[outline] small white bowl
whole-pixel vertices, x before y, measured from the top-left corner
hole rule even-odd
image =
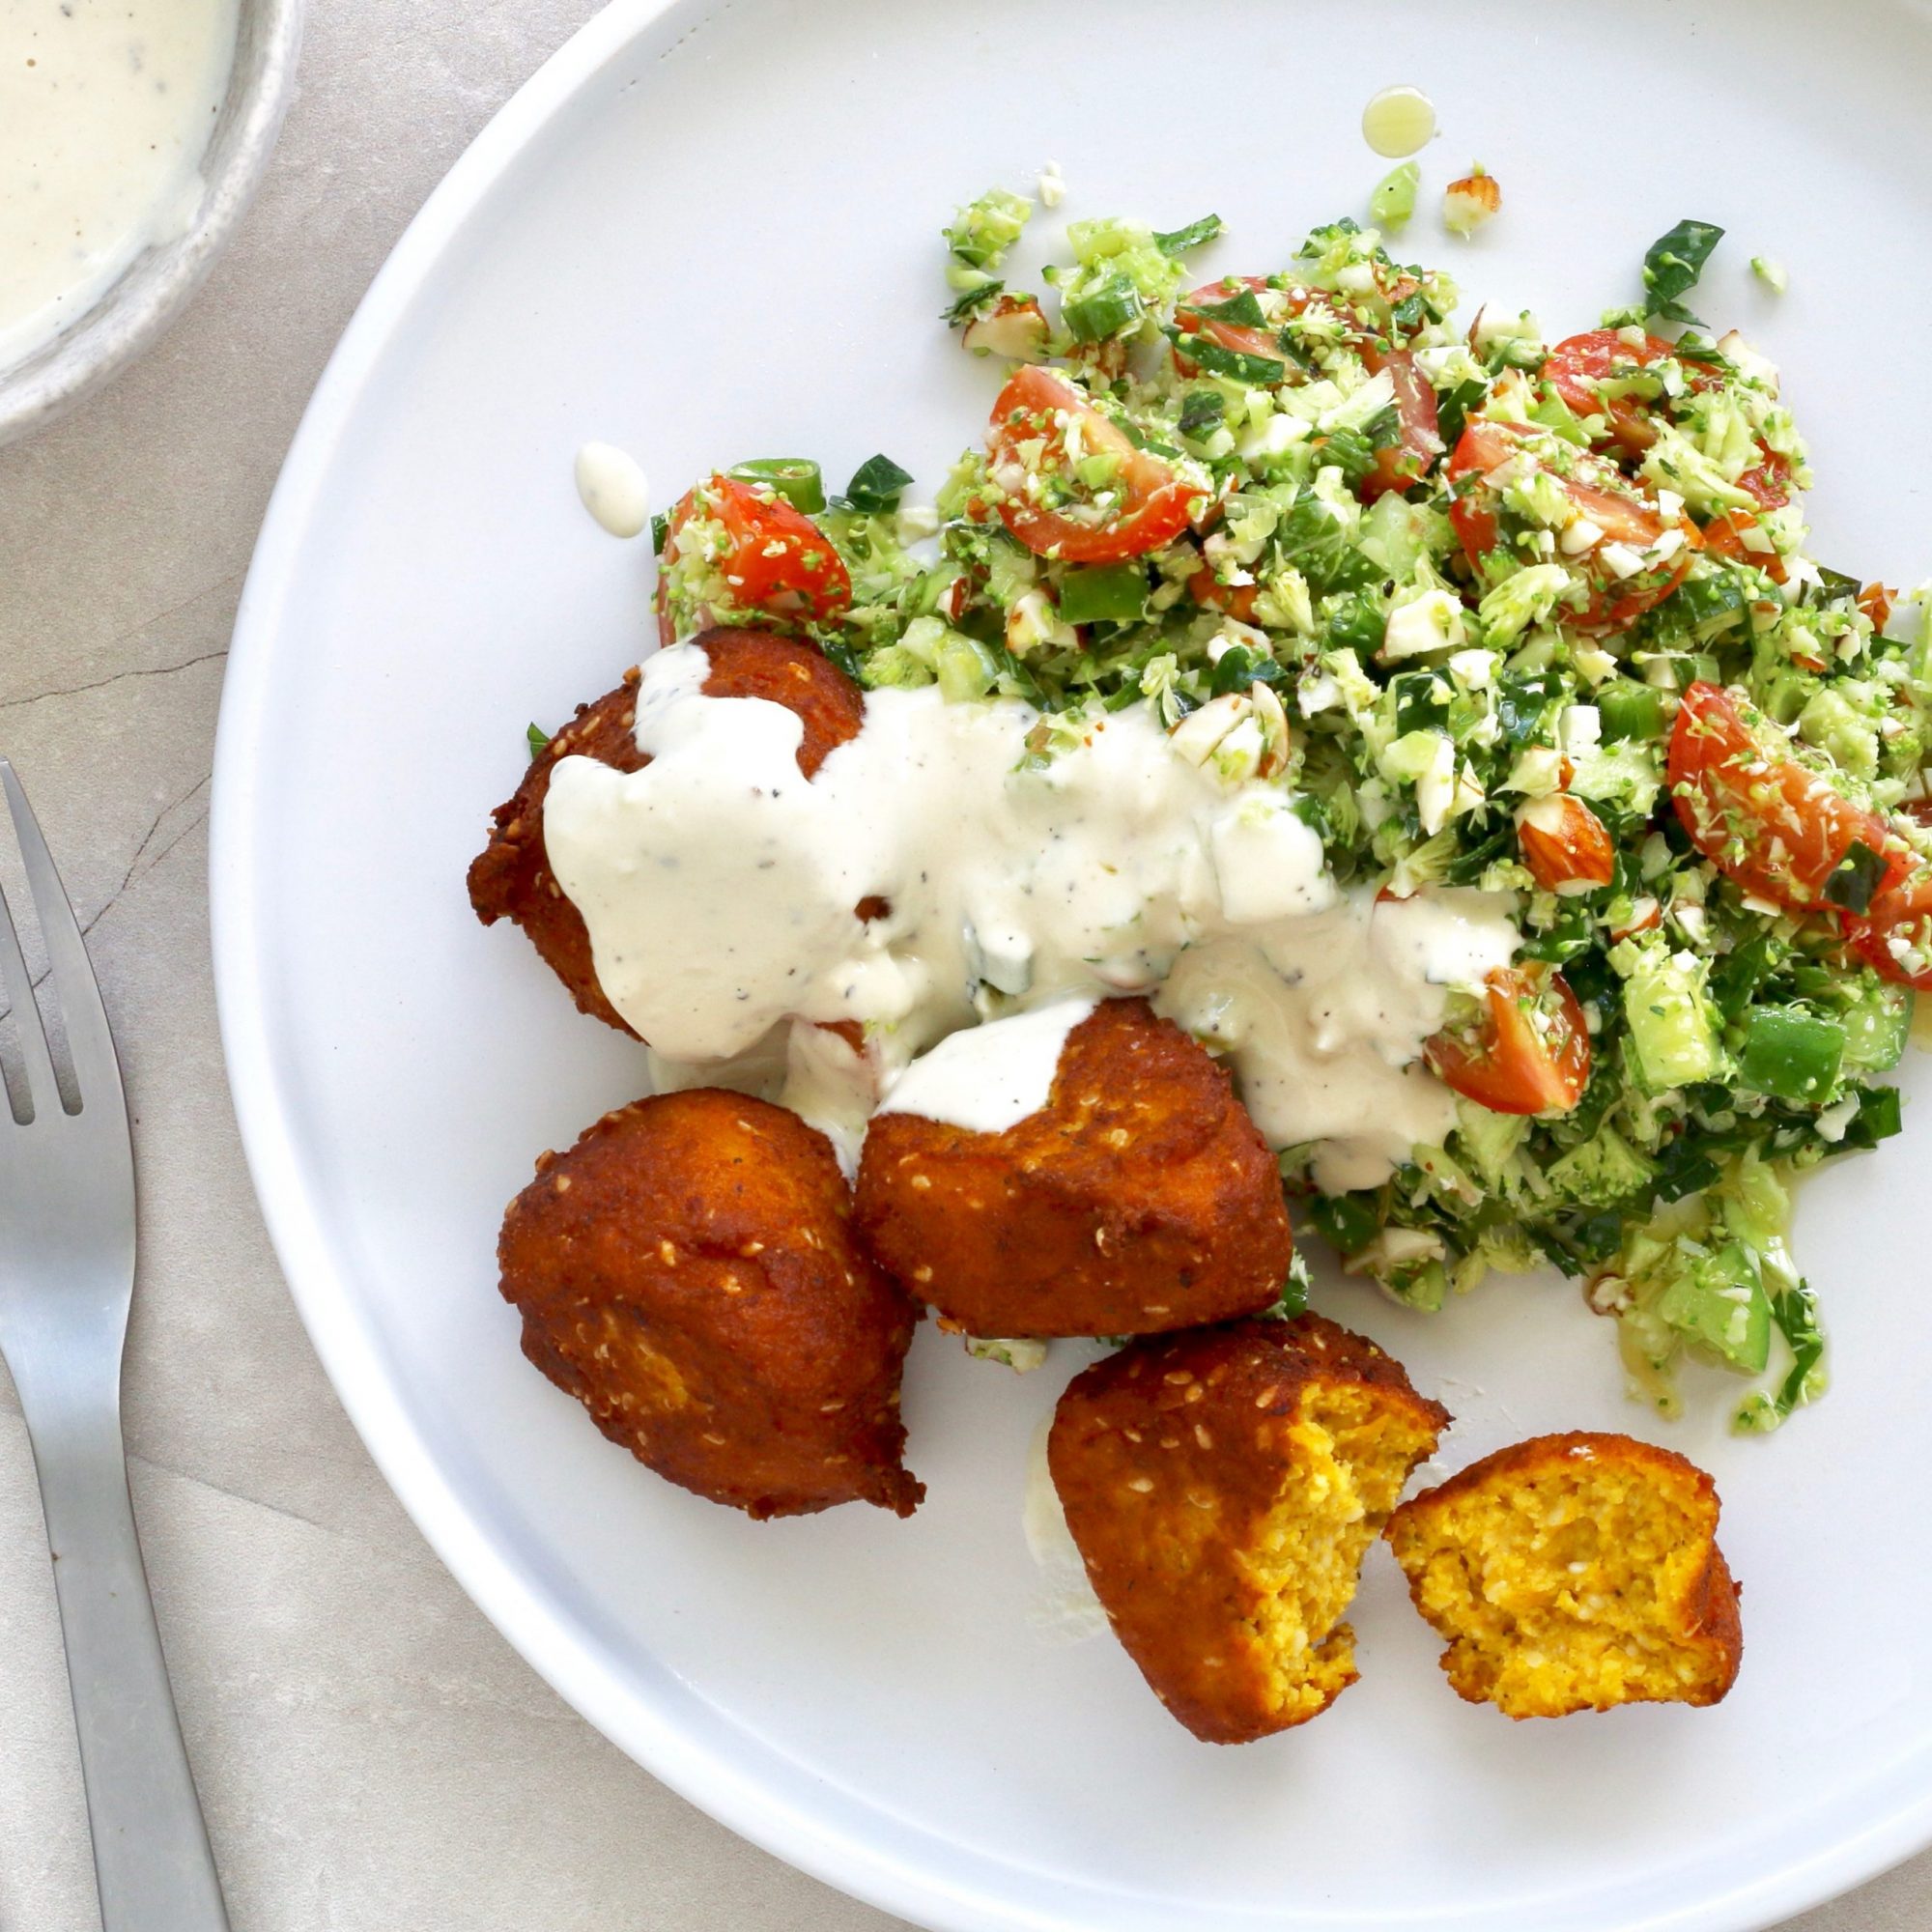
[[[110,380],[151,347],[184,307],[239,224],[261,182],[293,93],[304,0],[242,0],[234,68],[202,168],[206,188],[192,224],[179,237],[144,250],[93,306],[65,331],[12,367],[0,368],[0,445],[34,432]]]

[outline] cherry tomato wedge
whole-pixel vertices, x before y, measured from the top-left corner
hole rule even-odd
[[[1044,368],[1030,364],[1017,371],[997,398],[987,431],[993,479],[1006,494],[998,512],[1012,535],[1032,552],[1080,563],[1110,562],[1143,554],[1169,543],[1188,526],[1190,500],[1199,491],[1169,464],[1137,446],[1071,384]],[[1084,484],[1068,459],[1068,434],[1076,436],[1080,458],[1112,457],[1111,476],[1098,485]]]
[[[1492,972],[1486,986],[1487,1010],[1478,1025],[1467,1034],[1441,1032],[1425,1043],[1424,1056],[1434,1073],[1456,1092],[1495,1112],[1517,1115],[1567,1112],[1577,1104],[1589,1080],[1592,1061],[1587,1025],[1580,1005],[1558,972],[1511,967]]]
[[[1388,493],[1406,494],[1443,451],[1444,444],[1438,432],[1437,393],[1408,350],[1397,350],[1377,358],[1392,380],[1401,431],[1400,443],[1377,451],[1377,467],[1361,484],[1360,494],[1366,501]]]
[[[1228,276],[1196,289],[1176,305],[1175,324],[1179,333],[1199,337],[1234,353],[1280,361],[1286,360],[1276,336],[1267,328],[1203,314],[1202,307],[1225,305],[1246,292],[1259,294],[1269,288],[1265,278]],[[1195,374],[1195,365],[1177,348],[1175,364],[1183,376]]]
[[[1208,609],[1222,611],[1243,623],[1253,622],[1260,587],[1254,583],[1225,584],[1217,580],[1211,568],[1205,564],[1187,580],[1187,593],[1196,604]]]
[[[851,588],[847,568],[825,534],[784,497],[716,473],[678,501],[668,524],[657,594],[658,626],[664,643],[714,621],[730,622],[734,613],[752,611],[779,620],[833,622],[850,606]],[[690,587],[690,597],[673,600],[673,583]]]
[[[1614,876],[1614,847],[1606,828],[1586,803],[1568,793],[1558,792],[1534,801],[1518,813],[1518,839],[1525,865],[1542,889],[1567,895],[1590,891],[1608,885]]]
[[[1683,579],[1701,538],[1694,525],[1681,518],[1675,526],[1678,542],[1667,557],[1631,576],[1619,577],[1603,553],[1610,544],[1640,553],[1660,544],[1667,528],[1653,500],[1606,460],[1571,447],[1548,432],[1533,427],[1471,417],[1451,457],[1447,474],[1458,485],[1449,507],[1452,524],[1473,566],[1500,543],[1499,492],[1486,480],[1508,464],[1530,464],[1552,476],[1577,511],[1598,532],[1587,549],[1564,559],[1590,583],[1585,606],[1568,616],[1578,629],[1611,633],[1626,627],[1671,593]]]
[[[1932,868],[1921,865],[1881,891],[1873,899],[1862,919],[1850,923],[1849,943],[1851,950],[1885,979],[1921,990],[1932,991]]]
[[[1699,681],[1684,693],[1668,750],[1667,775],[1677,813],[1692,842],[1729,877],[1760,897],[1798,911],[1831,906],[1823,889],[1857,841],[1888,862],[1871,907],[1874,924],[1882,899],[1913,869],[1900,842],[1881,816],[1844,797],[1829,781],[1779,748],[1770,728],[1726,690]]]
[[[1635,395],[1605,397],[1599,385],[1615,372],[1644,367],[1676,354],[1672,343],[1646,333],[1640,347],[1626,341],[1619,330],[1601,328],[1571,336],[1550,350],[1541,372],[1567,407],[1578,416],[1603,415],[1608,420],[1607,440],[1632,456],[1639,456],[1657,439],[1648,403]]]

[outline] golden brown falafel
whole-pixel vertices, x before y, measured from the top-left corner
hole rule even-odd
[[[469,867],[468,882],[472,907],[486,926],[504,917],[521,926],[583,1012],[624,1032],[634,1032],[611,1006],[597,981],[589,934],[580,912],[555,881],[549,867],[543,833],[543,808],[555,763],[565,755],[585,755],[622,772],[634,772],[648,763],[634,740],[639,671],[634,668],[617,689],[579,710],[532,760],[516,793],[495,811],[489,843]],[[800,770],[810,779],[834,748],[857,735],[863,721],[863,698],[856,686],[811,644],[765,630],[718,628],[691,640],[709,655],[710,669],[702,690],[709,696],[766,698],[797,713],[805,728],[797,755]]]
[[[908,1290],[970,1334],[1013,1337],[1145,1334],[1196,1325],[1259,1311],[1278,1299],[1293,1249],[1276,1162],[1219,1065],[1199,1044],[1138,999],[1107,1000],[1071,1030],[1062,1050],[1047,1105],[1006,1130],[985,1134],[907,1113],[881,1113],[869,1123],[857,1182],[857,1225],[867,1248]]]
[[[605,1434],[673,1483],[758,1518],[806,1513],[859,1499],[909,1516],[924,1492],[902,1465],[905,1434],[898,1407],[901,1367],[919,1312],[852,1243],[847,1186],[827,1139],[784,1109],[736,1094],[701,1088],[644,1099],[599,1120],[566,1154],[543,1156],[535,1179],[508,1208],[498,1246],[502,1294],[523,1312],[525,1354],[561,1388],[579,1399]]]
[[[1373,1344],[1318,1316],[1254,1321],[1134,1343],[1076,1377],[1061,1399],[1049,1437],[1049,1465],[1072,1534],[1114,1630],[1157,1696],[1193,1734],[1210,1743],[1244,1743],[1314,1719],[1355,1678],[1351,1628],[1341,1619],[1355,1591],[1361,1562],[1416,1463],[1432,1453],[1449,1413],[1416,1393],[1401,1367]]]
[[[1712,1478],[1681,1456],[1620,1435],[1575,1433],[1541,1436],[1496,1452],[1400,1507],[1385,1530],[1420,1612],[1450,1643],[1440,1660],[1454,1689],[1468,1702],[1491,1702],[1514,1719],[1561,1716],[1638,1701],[1719,1702],[1735,1682],[1743,1649],[1737,1587],[1715,1539],[1720,1504]]]

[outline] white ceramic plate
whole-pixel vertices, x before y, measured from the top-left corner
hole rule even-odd
[[[625,1749],[724,1821],[799,1864],[929,1927],[1143,1932],[1356,1926],[1509,1932],[1759,1927],[1861,1879],[1932,1837],[1932,1631],[1918,1521],[1932,1443],[1923,1337],[1928,1125],[1815,1181],[1798,1234],[1834,1329],[1837,1392],[1772,1442],[1728,1439],[1719,1389],[1700,1420],[1662,1425],[1621,1401],[1610,1338],[1560,1285],[1504,1283],[1431,1321],[1339,1286],[1323,1304],[1390,1347],[1461,1415],[1444,1462],[1563,1426],[1635,1429],[1700,1457],[1719,1474],[1750,1647],[1728,1703],[1516,1727],[1451,1695],[1383,1551],[1374,1552],[1357,1612],[1363,1679],[1320,1724],[1240,1751],[1198,1746],[1163,1714],[1111,1641],[1053,1646],[1029,1624],[1039,1589],[1018,1527],[1025,1452],[1071,1362],[1025,1379],[968,1362],[927,1326],[915,1350],[906,1406],[928,1502],[910,1524],[866,1509],[761,1527],[656,1483],[525,1364],[492,1265],[497,1219],[537,1152],[642,1089],[641,1052],[573,1013],[522,940],[470,920],[462,871],[520,768],[525,722],[554,723],[646,648],[649,550],[603,536],[573,498],[572,452],[590,437],[630,445],[668,497],[714,461],[807,452],[836,479],[882,447],[932,481],[981,423],[994,383],[942,329],[938,225],[955,201],[1058,159],[1072,191],[1057,217],[1126,211],[1171,226],[1214,208],[1232,224],[1214,270],[1279,266],[1307,224],[1360,208],[1380,168],[1356,131],[1361,103],[1386,82],[1426,83],[1443,122],[1408,251],[1449,264],[1473,297],[1531,306],[1561,333],[1631,295],[1645,242],[1685,213],[1732,228],[1699,307],[1760,335],[1815,441],[1819,550],[1852,571],[1911,580],[1924,570],[1927,385],[1916,345],[1932,289],[1932,42],[1920,7],[1631,0],[1611,11],[1504,0],[1065,5],[627,1],[590,25],[491,126],[398,247],[322,383],[274,499],[237,630],[216,770],[214,889],[222,1013],[242,1125],[279,1253],[323,1358],[384,1472],[455,1574],[537,1669]],[[1435,232],[1433,196],[1476,157],[1501,179],[1506,212],[1474,246]],[[1774,301],[1745,272],[1758,249],[1789,264],[1791,294]]]

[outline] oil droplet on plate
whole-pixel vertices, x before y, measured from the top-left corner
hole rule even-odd
[[[1375,153],[1388,158],[1400,158],[1412,155],[1426,145],[1435,131],[1435,112],[1433,101],[1420,90],[1411,86],[1396,86],[1381,90],[1370,99],[1362,115],[1363,135]]]

